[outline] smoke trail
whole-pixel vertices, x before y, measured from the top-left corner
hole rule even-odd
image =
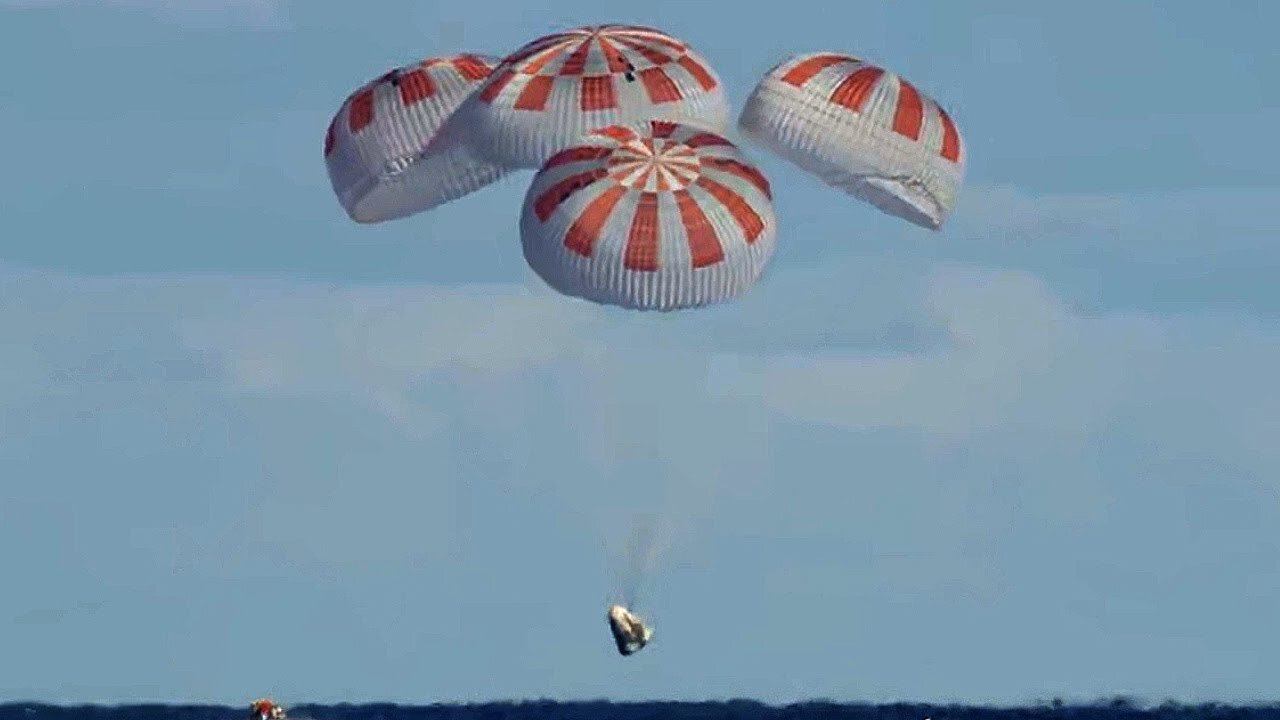
[[[651,510],[635,510],[626,515],[627,532],[620,556],[613,561],[619,573],[615,587],[625,606],[632,608],[643,607],[650,599],[661,572],[670,556],[678,552],[682,543],[695,541],[696,519],[707,514],[720,487],[715,475],[693,477],[679,470],[677,462],[663,462],[665,472],[661,488],[654,497],[656,507]]]
[[[652,606],[666,571],[705,539],[706,518],[720,512],[721,500],[749,486],[751,477],[762,474],[765,441],[764,414],[745,411],[741,404],[713,399],[706,391],[710,365],[704,358],[647,347],[624,347],[604,343],[580,362],[581,373],[574,379],[572,416],[577,418],[572,429],[579,439],[582,462],[593,472],[588,486],[574,489],[597,530],[603,553],[606,603],[618,602],[648,617],[657,609]]]
[[[649,606],[663,573],[701,541],[707,518],[714,516],[718,500],[733,491],[737,458],[732,457],[733,448],[700,445],[697,441],[658,436],[656,446],[640,474],[646,478],[643,487],[636,490],[646,497],[637,497],[620,508],[608,537],[614,545],[609,561],[615,575],[613,589],[625,606],[651,614],[656,609]],[[706,415],[709,421],[717,416],[719,408],[683,409],[683,415]],[[639,463],[624,463],[628,470]]]

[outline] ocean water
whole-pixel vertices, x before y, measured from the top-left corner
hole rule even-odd
[[[1058,702],[1024,707],[939,706],[912,704],[870,705],[811,702],[781,706],[767,705],[751,701],[619,703],[541,701],[463,705],[435,705],[349,704],[288,706],[290,720],[837,720],[1222,720],[1280,720],[1280,704],[1243,706],[1219,704],[1187,705],[1168,703],[1156,706],[1142,706],[1122,698],[1093,704],[1069,705]],[[31,703],[0,704],[0,720],[247,720],[247,707],[203,705],[119,705],[60,706]]]

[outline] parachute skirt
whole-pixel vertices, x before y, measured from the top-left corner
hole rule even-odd
[[[873,205],[881,211],[930,230],[939,229],[954,206],[964,171],[963,165],[934,154],[923,154],[919,144],[894,132],[862,120],[859,115],[803,89],[783,83],[771,75],[762,79],[748,98],[739,117],[738,128],[745,137],[821,179],[824,183]]]
[[[498,181],[510,172],[506,169],[476,158],[464,148],[453,148],[444,152],[425,152],[396,159],[373,172],[348,174],[344,177],[336,176],[333,182],[334,192],[351,219],[364,225],[406,218],[468,195]],[[365,156],[354,161],[368,168],[376,161],[376,155],[372,162]],[[347,145],[338,151],[353,155],[360,150]]]
[[[624,268],[621,259],[625,251],[614,239],[627,237],[628,225],[639,204],[639,198],[631,197],[619,203],[619,212],[610,218],[604,230],[607,246],[600,249],[613,261],[604,263],[598,258],[586,257],[559,244],[526,241],[522,244],[524,257],[531,268],[546,283],[564,294],[595,302],[635,310],[673,311],[716,304],[743,294],[755,284],[773,252],[773,242],[758,242],[745,251],[744,262],[722,263],[703,268],[682,267],[661,272],[636,271]],[[531,237],[548,229],[535,227],[536,220],[527,212],[521,219],[522,234]],[[556,218],[549,231],[555,236],[564,237],[574,218]],[[710,221],[718,234],[730,234],[736,230],[723,218],[711,216]]]

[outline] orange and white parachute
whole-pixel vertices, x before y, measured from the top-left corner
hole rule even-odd
[[[534,272],[559,292],[600,303],[642,310],[675,310],[717,303],[739,296],[756,283],[774,252],[777,226],[769,181],[728,139],[699,127],[665,121],[652,121],[628,125],[612,125],[595,130],[548,159],[536,175],[525,197],[520,226],[524,256]]]
[[[743,134],[831,185],[876,206],[882,211],[929,229],[937,230],[954,207],[964,173],[965,158],[962,139],[953,120],[939,105],[898,75],[849,55],[831,52],[795,55],[776,66],[761,79],[744,105],[738,124]]]
[[[442,146],[467,145],[477,156],[509,169],[537,169],[543,161],[593,129],[614,124],[626,124],[658,118],[695,124],[722,133],[733,120],[721,81],[710,65],[685,43],[658,29],[626,25],[582,26],[535,39],[504,58],[482,89],[462,104],[437,142]]]
[[[406,217],[432,208],[493,183],[505,174],[500,167],[478,162],[461,154],[423,153],[429,143],[463,100],[487,78],[498,63],[498,58],[470,53],[431,58],[391,70],[349,95],[331,121],[324,142],[324,155],[333,190],[346,213],[356,222],[373,223]]]

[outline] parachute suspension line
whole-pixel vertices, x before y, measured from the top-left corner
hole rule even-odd
[[[628,564],[627,581],[623,591],[623,597],[628,608],[635,609],[639,607],[643,598],[645,583],[653,569],[649,556],[653,543],[652,528],[642,527],[643,517],[636,515],[633,519],[628,545]]]
[[[582,367],[594,369],[582,376],[586,386],[582,395],[583,407],[582,417],[591,420],[591,432],[582,456],[593,474],[602,480],[594,485],[604,493],[597,497],[593,507],[609,507],[619,489],[619,468],[617,455],[620,447],[617,424],[620,410],[608,406],[607,379],[605,375],[607,364],[596,358],[583,358]],[[607,584],[604,593],[604,604],[606,608],[614,604],[630,602],[633,593],[629,591],[625,563],[625,547],[619,547],[616,530],[622,524],[617,516],[608,513],[598,526],[597,545],[600,549],[603,575]],[[619,514],[625,517],[625,509]]]

